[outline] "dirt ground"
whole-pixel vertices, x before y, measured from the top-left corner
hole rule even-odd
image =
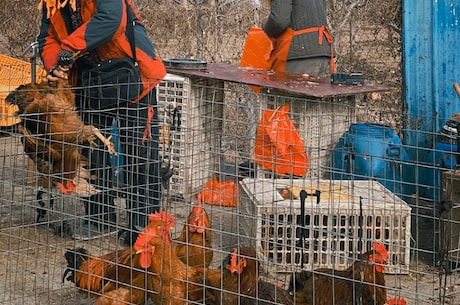
[[[46,207],[45,221],[36,224],[38,202],[36,196],[37,189],[34,185],[34,171],[28,171],[28,161],[22,150],[18,136],[4,136],[0,137],[0,283],[0,303],[15,305],[56,304],[67,305],[93,304],[94,299],[76,290],[71,283],[62,279],[66,264],[63,253],[69,248],[84,247],[94,254],[103,254],[122,246],[115,234],[102,238],[89,241],[76,241],[70,236],[66,236],[67,230],[59,230],[64,222],[71,229],[84,213],[80,200],[69,196],[65,197],[56,194],[53,208]],[[436,227],[430,218],[412,215],[412,235],[419,238],[413,241],[410,270],[409,274],[387,274],[385,278],[389,296],[401,295],[408,299],[408,304],[460,304],[460,280],[457,272],[444,276],[436,265],[437,258],[433,256],[433,246],[436,242]],[[220,265],[224,255],[245,238],[239,235],[238,208],[205,207],[212,219],[214,258],[212,266],[216,267]],[[165,205],[177,218],[177,227],[181,227],[191,204],[171,199]],[[119,205],[120,224],[124,223],[124,207]],[[285,282],[287,275],[274,279],[280,282]]]

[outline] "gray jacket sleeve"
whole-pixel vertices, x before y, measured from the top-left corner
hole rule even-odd
[[[267,34],[268,36],[273,37],[278,37],[290,26],[291,22],[292,0],[273,0],[269,15],[263,29]]]

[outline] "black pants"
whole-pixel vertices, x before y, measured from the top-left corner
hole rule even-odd
[[[158,115],[155,90],[152,90],[149,94],[136,104],[129,104],[125,102],[113,108],[105,109],[94,109],[87,104],[83,98],[77,99],[83,120],[86,124],[90,124],[100,129],[104,136],[109,137],[114,119],[117,123],[121,149],[118,156],[110,156],[106,149],[101,142],[97,149],[89,150],[89,160],[91,172],[97,177],[94,183],[102,192],[89,198],[85,206],[86,212],[90,220],[106,225],[117,221],[114,206],[114,198],[123,196],[126,200],[128,222],[130,227],[144,227],[148,222],[148,214],[158,210],[161,196],[161,187],[159,149],[159,132]],[[121,158],[124,162],[118,167],[111,164],[110,158]],[[154,110],[153,118],[149,118],[149,104]],[[144,134],[147,130],[146,139]]]

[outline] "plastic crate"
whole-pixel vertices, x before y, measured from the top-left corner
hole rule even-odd
[[[163,81],[157,86],[158,117],[160,125],[160,156],[164,162],[169,164],[173,171],[172,177],[170,178],[167,191],[174,195],[182,196],[186,199],[191,199],[215,173],[219,162],[219,137],[222,133],[223,101],[223,91],[221,87],[221,82],[213,80],[199,80],[172,74],[167,74]]]
[[[385,273],[407,274],[409,270],[410,256],[410,207],[402,200],[376,181],[357,181],[339,180],[243,179],[240,183],[242,189],[240,205],[240,219],[244,233],[250,238],[252,245],[256,247],[264,269],[269,272],[293,272],[301,269],[302,246],[301,231],[301,204],[298,195],[301,189],[305,189],[308,195],[320,191],[319,204],[316,196],[307,196],[305,203],[305,230],[303,248],[303,269],[330,268],[338,270],[346,269],[360,255],[360,244],[363,253],[370,250],[371,241],[379,241],[386,245],[390,255]]]
[[[160,124],[160,156],[165,162],[169,163],[173,170],[173,174],[170,179],[169,185],[170,191],[179,194],[184,194],[186,191],[185,185],[186,169],[184,159],[179,157],[184,154],[185,144],[185,129],[182,127],[187,125],[187,107],[189,102],[190,88],[190,83],[188,78],[167,74],[163,81],[158,84],[157,89],[158,117]],[[177,117],[178,113],[180,116],[180,126],[174,126],[178,124]],[[174,115],[176,115],[176,120],[174,121]]]
[[[29,83],[31,82],[32,67],[30,62],[17,59],[6,55],[0,54],[0,126],[10,126],[20,122],[20,118],[15,115],[18,109],[17,105],[10,105],[4,100],[10,92],[18,87],[19,85]],[[44,70],[37,66],[36,72],[38,76],[44,76]]]

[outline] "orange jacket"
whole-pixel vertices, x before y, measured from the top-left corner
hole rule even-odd
[[[101,61],[113,58],[132,57],[131,47],[127,39],[126,32],[127,17],[125,0],[106,0],[102,1],[90,0],[79,0],[81,5],[82,25],[73,31],[69,30],[69,7],[58,9],[50,16],[47,7],[43,5],[43,13],[38,40],[40,54],[46,71],[57,64],[57,58],[61,49],[85,53],[90,50],[96,50]],[[131,0],[127,0],[130,8],[134,13],[136,54],[144,87],[143,93],[139,96],[139,100],[156,86],[166,74],[164,64],[156,53],[152,42],[137,12],[131,4]],[[74,65],[69,78],[72,85],[77,85],[78,65]]]

